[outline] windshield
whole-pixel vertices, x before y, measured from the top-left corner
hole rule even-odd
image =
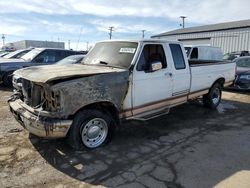
[[[7,55],[8,53],[9,52],[4,52],[0,54],[0,57],[3,57]]]
[[[238,59],[236,62],[237,66],[240,67],[250,68],[250,58],[244,58],[242,59]]]
[[[43,51],[42,49],[34,49],[32,50],[21,57],[21,59],[23,59],[27,61],[32,61],[39,53]]]
[[[223,60],[231,60],[231,61],[235,59],[236,58],[240,57],[240,54],[232,54],[228,53],[223,56]]]
[[[4,58],[11,58],[17,54],[18,54],[20,50],[19,50],[12,52],[4,56]]]
[[[82,63],[92,65],[104,65],[113,67],[124,68],[129,68],[130,66],[138,46],[138,43],[134,42],[100,42],[102,43],[97,43],[94,47],[86,56],[82,62]]]
[[[57,62],[56,64],[62,65],[73,64],[80,62],[84,57],[84,55],[72,55],[74,56],[69,56]]]
[[[24,50],[17,50],[15,51],[10,53],[4,56],[4,58],[12,58]]]

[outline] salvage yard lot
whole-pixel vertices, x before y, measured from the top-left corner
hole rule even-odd
[[[229,184],[234,187],[240,183],[248,187],[245,183],[249,183],[250,161],[250,93],[224,92],[222,103],[215,112],[205,108],[197,101],[193,101],[187,104],[171,109],[170,114],[146,122],[132,121],[126,122],[117,132],[113,141],[104,147],[88,151],[73,151],[66,145],[64,140],[45,140],[29,135],[15,120],[9,111],[6,101],[11,94],[9,90],[0,85],[0,187],[90,187],[94,186],[105,187],[162,187],[177,188],[224,187]]]

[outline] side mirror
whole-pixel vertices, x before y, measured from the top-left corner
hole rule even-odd
[[[150,72],[154,72],[159,70],[162,69],[162,63],[159,61],[153,61],[152,63],[151,61],[150,68]]]
[[[39,57],[34,61],[37,63],[43,63],[45,59],[43,58],[45,57]]]

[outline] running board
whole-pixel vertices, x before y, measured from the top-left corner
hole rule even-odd
[[[147,113],[138,114],[138,115],[127,118],[127,120],[131,120],[146,121],[157,117],[168,114],[170,110],[170,108],[166,108],[160,111],[158,111],[154,113],[150,112],[152,113],[146,112]]]

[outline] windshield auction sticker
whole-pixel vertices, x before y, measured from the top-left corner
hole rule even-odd
[[[134,54],[136,50],[136,48],[121,48],[119,52],[122,53],[129,53]]]

